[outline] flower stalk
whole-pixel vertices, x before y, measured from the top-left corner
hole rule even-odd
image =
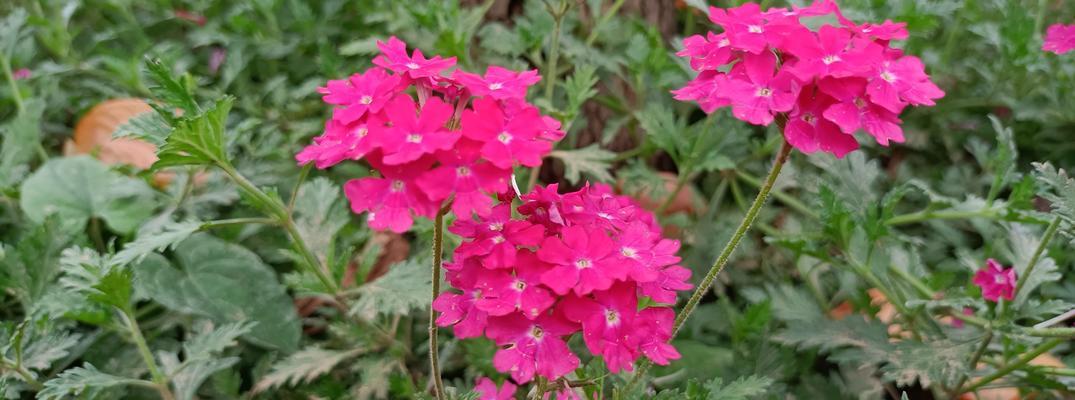
[[[429,315],[429,351],[431,379],[434,385],[434,395],[439,400],[445,399],[444,387],[439,368],[438,341],[438,328],[436,322],[436,313],[432,303],[440,293],[440,272],[442,265],[443,239],[443,220],[448,208],[441,208],[436,215],[434,222],[431,274],[432,285]]]

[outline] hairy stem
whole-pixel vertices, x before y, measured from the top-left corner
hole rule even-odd
[[[1011,363],[984,377],[975,382],[966,388],[960,390],[961,393],[972,392],[996,380],[1005,376],[1019,368],[1024,366],[1038,356],[1067,341],[1067,339],[1061,338],[1055,338],[1046,341],[1034,349],[1029,352],[1024,354]]]
[[[34,377],[32,373],[24,367],[18,362],[14,362],[5,358],[0,358],[0,370],[9,370],[15,373],[21,377],[23,381],[30,385],[34,391],[41,391],[43,387],[42,383]]]
[[[443,221],[446,209],[441,208],[435,217],[433,234],[432,255],[431,276],[432,282],[431,301],[429,315],[429,352],[431,372],[431,378],[434,384],[434,394],[438,400],[442,400],[446,398],[444,387],[439,368],[438,341],[438,328],[436,324],[436,312],[433,307],[432,302],[436,299],[440,292],[440,272],[442,264],[443,228]]]
[[[150,350],[138,324],[137,319],[132,309],[128,306],[120,309],[121,314],[142,359],[148,369],[153,381],[163,400],[173,400],[174,396],[168,387],[167,377],[161,372]]]
[[[791,145],[784,140],[782,146],[775,158],[768,174],[756,197],[737,228],[702,281],[677,316],[672,329],[672,337],[674,338],[682,328],[684,323],[707,293],[716,278],[725,267],[742,239],[750,229],[764,204],[792,150]],[[646,373],[651,364],[643,362],[639,366],[636,373],[625,389],[629,392]],[[778,120],[778,124],[783,128],[783,120]]]

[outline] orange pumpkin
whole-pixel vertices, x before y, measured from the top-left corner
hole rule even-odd
[[[112,134],[120,126],[127,122],[133,117],[140,114],[154,110],[141,99],[131,98],[122,98],[104,101],[95,106],[80,119],[76,125],[72,140],[65,145],[65,154],[93,154],[104,163],[109,165],[118,164],[130,165],[140,169],[148,169],[157,159],[155,145],[135,138],[113,138]]]

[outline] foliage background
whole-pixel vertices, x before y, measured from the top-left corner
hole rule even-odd
[[[696,107],[671,100],[670,92],[689,78],[689,68],[675,55],[680,38],[713,29],[699,9],[705,1],[13,1],[0,4],[0,56],[6,73],[28,67],[30,79],[10,80],[10,90],[0,90],[0,353],[9,367],[17,361],[55,393],[84,389],[83,398],[155,398],[147,388],[121,380],[149,375],[124,316],[133,316],[180,398],[406,398],[420,396],[428,384],[423,329],[427,304],[429,222],[404,237],[376,236],[349,212],[338,188],[345,180],[369,173],[360,163],[307,174],[292,157],[320,129],[329,111],[314,90],[331,79],[368,68],[376,40],[395,35],[427,53],[459,57],[460,67],[481,71],[487,64],[540,69],[544,79],[531,93],[531,100],[564,122],[570,132],[536,178],[575,187],[584,179],[613,183],[628,193],[644,193],[657,207],[673,191],[686,193],[661,215],[668,232],[684,240],[683,261],[699,278],[706,270],[741,216],[781,139],[776,132],[750,127],[721,112],[707,118]],[[939,395],[973,372],[964,362],[985,334],[979,328],[955,329],[929,312],[938,307],[971,307],[977,315],[990,319],[997,310],[980,300],[968,277],[990,257],[1025,266],[1055,205],[1073,216],[1073,185],[1045,168],[1036,181],[1030,161],[1051,161],[1056,168],[1075,167],[1075,57],[1042,53],[1040,32],[1050,23],[1075,21],[1075,6],[1062,0],[840,1],[852,20],[907,22],[911,37],[903,46],[923,59],[934,80],[948,93],[936,107],[906,111],[903,125],[909,140],[890,148],[868,145],[840,161],[826,155],[795,154],[778,184],[779,193],[676,344],[685,358],[653,372],[652,385],[670,397],[874,398]],[[222,122],[223,150],[237,172],[282,199],[293,200],[296,227],[346,290],[352,308],[332,307],[333,299],[318,298],[312,277],[300,272],[286,232],[268,223],[203,225],[205,221],[260,218],[258,203],[212,167],[173,168],[173,184],[155,187],[153,174],[128,167],[110,168],[88,157],[61,158],[76,121],[92,106],[106,99],[137,96],[169,101],[167,81],[175,84],[204,107],[226,94],[235,97],[230,114]],[[996,324],[1032,324],[1070,309],[1075,302],[1075,281],[1061,279],[1071,268],[1069,219],[1035,272],[1036,290]],[[457,341],[442,333],[445,380],[464,394],[478,375],[496,376],[489,359],[494,347],[480,340]],[[1025,390],[1064,390],[1075,385],[1071,378],[1026,368],[1008,382]],[[1041,343],[1038,339],[1006,335],[992,345],[1001,362]],[[8,368],[0,376],[0,395],[28,397],[32,387]],[[595,380],[603,397],[623,378],[603,376],[593,362],[577,378]],[[1052,353],[1067,366],[1075,360],[1066,342]],[[166,134],[168,129],[152,125],[128,127],[140,134]],[[562,3],[569,6],[556,34],[557,20],[550,14]],[[908,328],[914,339],[894,344],[887,339]],[[836,320],[833,311],[851,309],[858,315]],[[146,57],[160,59],[163,71],[146,67]],[[887,308],[897,308],[895,319],[876,317]],[[722,387],[743,397],[719,397]],[[218,69],[210,59],[226,54]],[[878,301],[876,288],[892,302]]]

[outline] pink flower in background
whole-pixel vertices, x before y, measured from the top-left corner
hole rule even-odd
[[[972,282],[981,288],[983,298],[996,302],[1001,298],[1010,301],[1014,299],[1014,290],[1017,282],[1016,275],[1014,268],[1005,268],[994,259],[988,259],[986,263],[986,267],[976,272],[973,278]]]
[[[17,80],[29,79],[32,75],[31,70],[25,68],[21,68],[16,70],[12,74],[12,79]]]
[[[1055,24],[1048,27],[1046,32],[1042,50],[1052,52],[1056,54],[1063,54],[1075,49],[1075,24],[1069,25]]]
[[[215,75],[226,60],[227,50],[223,48],[213,48],[208,63],[208,69],[210,73]]]
[[[498,389],[495,383],[487,377],[482,377],[477,380],[475,391],[479,393],[478,400],[511,400],[515,399],[516,385],[509,381],[505,381],[500,389]]]
[[[889,45],[889,41],[904,39],[908,36],[904,23],[889,21],[878,24],[857,24],[845,17],[833,0],[822,0],[805,7],[762,9],[752,2],[730,9],[710,8],[710,20],[722,28],[724,32],[692,36],[684,39],[684,49],[676,55],[689,58],[692,69],[699,71],[697,76],[680,89],[672,91],[676,99],[697,102],[706,114],[729,105],[735,117],[751,124],[769,125],[778,113],[786,115],[792,128],[784,134],[790,145],[806,153],[822,151],[841,157],[859,146],[852,135],[861,130],[866,131],[880,144],[904,141],[899,114],[907,105],[931,106],[945,94],[927,75],[921,60]],[[824,23],[814,31],[799,18],[835,14],[838,24]]]

